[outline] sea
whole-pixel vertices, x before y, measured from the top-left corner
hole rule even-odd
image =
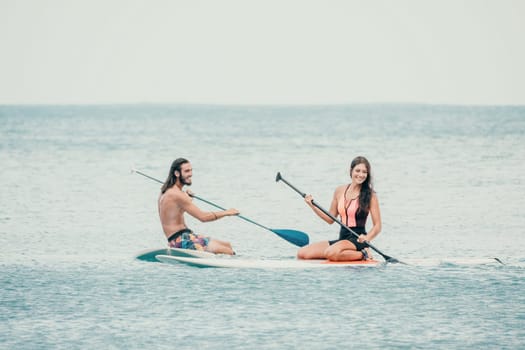
[[[307,105],[194,105],[140,104],[132,105],[2,105],[0,113],[0,349],[525,349],[525,106],[466,106],[407,104]],[[381,207],[382,231],[372,243],[381,252],[397,259],[499,259],[505,264],[468,264],[442,263],[426,266],[387,263],[377,268],[297,269],[202,269],[188,266],[139,261],[134,257],[143,250],[167,247],[156,212],[160,183],[134,172],[133,168],[161,181],[166,180],[171,162],[180,156],[189,159],[193,168],[192,193],[223,207],[238,209],[242,215],[268,228],[268,230],[234,216],[205,224],[189,216],[186,223],[196,232],[231,242],[239,258],[272,259],[294,259],[298,247],[279,237],[269,229],[293,229],[308,233],[311,242],[338,238],[339,226],[326,224],[306,205],[302,197],[281,181],[275,182],[277,173],[325,208],[329,208],[335,187],[349,182],[349,165],[355,156],[364,156],[371,162],[373,182]],[[206,203],[193,200],[203,210],[218,210]]]

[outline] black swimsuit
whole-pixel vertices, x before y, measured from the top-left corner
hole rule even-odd
[[[354,244],[355,245],[357,250],[360,251],[368,247],[368,244],[364,243],[357,242],[357,237],[352,233],[345,228],[341,227],[339,235],[339,239],[335,240],[331,240],[329,241],[329,245],[335,244],[336,243],[342,240],[347,240]],[[364,227],[350,227],[353,231],[359,235],[364,234],[366,235],[366,231]]]

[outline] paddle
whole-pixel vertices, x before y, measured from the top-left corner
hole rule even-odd
[[[295,230],[285,229],[273,229],[269,228],[250,219],[241,215],[236,216],[248,222],[270,231],[276,234],[280,237],[293,244],[301,247],[307,245],[309,242],[309,238],[307,234],[303,232]],[[194,194],[191,194],[192,197],[217,208],[222,210],[226,210],[226,209],[218,205],[200,197]],[[132,171],[133,172],[148,178],[157,182],[163,184],[163,182],[144,173],[138,170],[133,168]]]
[[[316,202],[312,200],[312,204],[337,223],[357,237],[359,237],[359,235],[341,222],[341,221],[336,218],[323,208],[316,203]],[[365,242],[366,244],[384,258],[386,262],[395,263],[403,263],[398,260],[383,253],[366,240]],[[300,191],[281,176],[279,171],[276,176],[276,182],[282,181],[291,188],[303,197],[306,197],[306,194]]]

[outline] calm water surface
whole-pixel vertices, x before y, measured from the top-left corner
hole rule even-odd
[[[3,184],[0,199],[0,348],[12,349],[173,348],[335,349],[341,347],[383,349],[525,349],[525,217],[522,210],[525,205],[525,107],[473,107],[398,105],[291,107],[251,107],[139,105],[135,106],[0,106],[0,179]],[[269,227],[297,229],[308,233],[312,241],[336,238],[338,229],[319,220],[296,193],[274,179],[277,171],[302,191],[313,194],[316,201],[328,208],[334,187],[348,181],[348,164],[356,155],[365,155],[371,162],[383,220],[383,232],[373,243],[384,252],[400,259],[460,257],[473,258],[500,257],[507,265],[466,266],[446,265],[423,267],[389,265],[374,269],[294,270],[222,270],[138,262],[132,258],[140,250],[165,246],[156,211],[159,184],[129,171],[134,166],[163,181],[173,158],[182,156],[191,159],[194,171],[192,191],[222,206],[238,208],[242,214]],[[297,248],[270,232],[236,218],[226,218],[213,224],[187,220],[196,231],[231,241],[241,257],[292,258]]]

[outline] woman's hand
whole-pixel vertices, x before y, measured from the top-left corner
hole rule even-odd
[[[368,242],[368,236],[363,234],[361,234],[360,236],[359,234],[359,238],[358,236],[357,242],[361,243]]]
[[[311,207],[313,206],[313,199],[312,195],[306,195],[304,198],[305,202]]]

